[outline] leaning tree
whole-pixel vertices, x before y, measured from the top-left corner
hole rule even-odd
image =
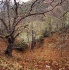
[[[5,54],[10,55],[8,56],[12,56],[12,51],[13,47],[12,49],[15,40],[19,35],[19,34],[22,32],[18,30],[23,26],[20,26],[19,28],[19,23],[21,23],[21,21],[25,19],[27,17],[35,15],[40,15],[41,14],[46,15],[44,14],[53,10],[58,6],[62,5],[65,1],[69,1],[67,0],[31,0],[30,2],[26,3],[18,4],[20,3],[16,1],[18,0],[14,0],[14,2],[12,5],[11,0],[0,0],[0,24],[1,22],[0,31],[0,36],[2,39],[6,39],[8,43],[7,49],[5,50]],[[26,25],[22,28],[26,28],[28,26]]]

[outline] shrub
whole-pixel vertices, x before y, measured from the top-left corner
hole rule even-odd
[[[41,42],[43,41],[45,37],[49,37],[49,32],[46,28],[42,33],[42,35],[40,36],[38,41]]]
[[[47,37],[49,37],[50,33],[46,28],[45,29],[42,34],[44,38]]]
[[[38,40],[38,42],[41,42],[39,43],[43,42],[44,38],[43,36],[40,36]]]
[[[23,51],[27,49],[28,47],[28,45],[24,42],[23,41],[21,42],[15,43],[14,45],[15,47],[13,48],[19,51]]]

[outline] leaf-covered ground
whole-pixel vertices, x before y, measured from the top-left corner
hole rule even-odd
[[[30,50],[28,49],[27,51],[23,52],[19,52],[14,50],[13,53],[13,57],[8,57],[4,55],[4,51],[6,47],[6,45],[4,41],[2,40],[0,40],[0,70],[69,70],[69,41],[68,40],[66,41],[67,45],[66,47],[63,47],[62,52],[62,57],[60,57],[60,48],[59,47],[60,43],[59,45],[60,41],[59,43],[60,38],[58,33],[54,33],[52,37],[49,37],[44,40],[44,44],[39,48],[38,49],[38,45],[39,47],[38,42],[35,49],[34,50]]]

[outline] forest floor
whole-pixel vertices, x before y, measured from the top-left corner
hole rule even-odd
[[[20,52],[13,50],[13,57],[8,57],[4,55],[4,50],[6,49],[6,45],[4,41],[2,40],[0,40],[0,70],[69,70],[69,40],[67,40],[66,41],[66,45],[67,43],[66,47],[63,47],[62,50],[62,58],[60,55],[60,47],[59,49],[60,43],[60,38],[59,33],[56,33],[51,36],[52,37],[45,38],[43,43],[41,47],[39,48],[38,49],[38,45],[39,47],[38,42],[34,50],[31,50],[29,49],[24,52]],[[69,39],[69,37],[67,38]]]

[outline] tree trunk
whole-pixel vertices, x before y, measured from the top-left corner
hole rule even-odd
[[[32,37],[31,49],[35,49],[34,48],[36,45],[35,37]]]
[[[6,50],[5,51],[5,55],[12,56],[13,45],[14,43],[14,38],[11,36],[7,37],[6,36],[8,43],[8,45]]]
[[[6,50],[5,51],[5,55],[12,56],[12,52],[13,48],[12,49],[13,45],[12,47],[13,44],[11,43],[10,45],[10,42]]]

